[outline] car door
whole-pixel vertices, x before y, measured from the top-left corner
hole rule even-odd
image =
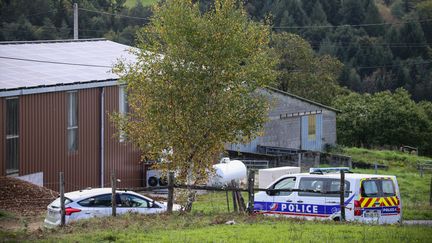
[[[269,211],[275,214],[281,214],[289,216],[292,216],[291,212],[297,197],[297,192],[283,191],[269,191],[268,193],[272,198],[273,203],[268,206]],[[270,189],[276,190],[281,189],[295,189],[296,187],[297,177],[286,177],[276,182]]]
[[[112,195],[110,194],[101,194],[103,195],[98,195],[92,196],[80,201],[80,202],[77,203],[83,208],[79,208],[82,210],[81,211],[80,217],[85,218],[98,217],[102,217],[111,215],[112,211],[111,199]]]
[[[120,194],[119,195],[120,199],[120,203],[116,211],[120,214],[129,213],[127,212],[132,213],[151,214],[161,212],[163,211],[163,209],[157,206],[157,205],[150,201],[142,197],[135,195],[127,193],[122,193]]]
[[[299,181],[298,187],[299,191],[295,203],[294,211],[293,213],[297,216],[314,219],[324,218],[328,216],[325,205],[325,197],[324,190],[326,179],[321,177],[302,177]]]

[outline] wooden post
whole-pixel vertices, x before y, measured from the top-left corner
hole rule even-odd
[[[64,176],[63,172],[60,172],[59,176],[60,182],[59,187],[60,185],[60,202],[61,222],[61,226],[64,226],[65,224],[65,207],[64,186],[65,185],[64,180]]]
[[[237,201],[237,199],[236,195],[235,190],[232,190],[233,207],[234,212],[238,212]],[[236,187],[235,184],[236,184],[234,180],[232,180],[231,183],[232,188],[234,189]]]
[[[341,214],[340,221],[343,222],[345,221],[345,207],[344,203],[345,191],[345,173],[342,169],[340,172],[340,206]]]
[[[251,215],[254,211],[254,187],[255,171],[251,170],[249,170],[248,181],[248,190],[249,198],[248,199],[249,203],[249,213],[251,213]]]
[[[430,206],[432,206],[432,176],[431,176],[430,191]]]
[[[172,213],[174,197],[174,183],[175,181],[174,172],[169,172],[168,177],[168,192],[167,211],[168,213]]]
[[[297,157],[298,161],[298,166],[300,169],[301,170],[302,155],[300,151],[298,154],[298,159]]]
[[[112,216],[116,217],[116,178],[114,170],[111,174],[111,180],[112,192],[112,196],[111,201],[112,199]]]
[[[228,191],[227,189],[226,194],[227,208],[228,212],[230,212],[229,201]]]
[[[424,174],[424,165],[420,164],[419,166],[420,172],[420,177],[423,178]]]
[[[376,162],[375,160],[374,165],[375,174],[378,174],[378,170],[377,172],[378,168],[377,161]]]

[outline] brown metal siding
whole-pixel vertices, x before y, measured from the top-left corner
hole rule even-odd
[[[60,92],[21,96],[20,99],[20,169],[19,174],[24,175],[44,171],[44,183],[47,187],[58,190],[58,174],[62,170],[65,174],[66,191],[75,190],[90,186],[97,187],[99,180],[99,108],[99,89],[78,90],[78,148],[77,152],[73,154],[69,154],[67,147],[67,92]]]
[[[0,175],[3,176],[6,174],[5,169],[6,165],[5,156],[5,139],[6,141],[5,120],[6,115],[5,112],[5,103],[3,98],[0,98],[0,144]]]
[[[105,175],[104,180],[107,187],[110,182],[110,175],[112,170],[115,170],[117,178],[121,179],[121,182],[117,185],[120,187],[130,187],[141,186],[142,167],[140,164],[140,153],[131,145],[125,142],[120,143],[118,137],[115,136],[116,130],[110,118],[110,114],[114,112],[118,112],[119,102],[119,88],[116,86],[105,88],[105,135]]]

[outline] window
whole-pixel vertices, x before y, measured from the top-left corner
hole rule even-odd
[[[78,92],[74,91],[72,92],[68,92],[67,99],[68,99],[67,106],[67,117],[68,117],[67,121],[67,125],[68,149],[69,152],[74,152],[78,150],[78,108],[77,93]]]
[[[123,116],[125,116],[129,111],[129,106],[127,98],[126,89],[126,87],[124,86],[120,86],[119,89],[119,114]],[[120,137],[119,141],[122,142],[124,142],[126,137],[124,132],[122,131],[120,131]]]
[[[112,195],[110,194],[103,194],[105,195],[101,195],[88,198],[78,202],[78,204],[84,207],[111,207],[111,200]]]
[[[369,179],[371,180],[366,180],[362,182],[362,197],[389,197],[394,196],[396,195],[393,181],[390,179]]]
[[[310,192],[305,192],[299,191],[299,196],[327,196],[321,192],[325,191],[324,190],[325,180],[324,178],[300,178],[299,190],[310,190]]]
[[[340,179],[330,179],[329,183],[329,187],[327,190],[326,196],[329,197],[340,197]],[[348,197],[349,196],[350,184],[348,181],[345,181],[344,186],[345,193],[344,197]]]
[[[292,178],[287,178],[283,179],[275,184],[273,188],[274,189],[293,189],[295,188],[295,184],[296,178],[294,177]],[[285,191],[281,191],[279,192],[275,192],[271,195],[280,196],[289,196],[292,192]]]
[[[6,100],[6,174],[8,175],[18,173],[19,169],[19,102],[18,98],[11,98]]]
[[[377,182],[376,180],[364,180],[362,184],[362,196],[365,197],[378,197],[379,195],[378,187]]]
[[[312,141],[315,140],[316,140],[316,115],[309,115],[308,118],[308,140]]]
[[[138,197],[134,195],[126,194],[121,194],[120,196],[120,200],[121,204],[120,207],[127,207],[144,208],[148,208],[149,206],[149,202],[146,200],[142,198]]]
[[[395,190],[394,185],[392,180],[382,180],[382,189],[383,195],[384,197],[388,197],[395,196]]]

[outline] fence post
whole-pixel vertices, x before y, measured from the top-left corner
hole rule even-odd
[[[112,192],[112,196],[111,201],[112,199],[112,216],[116,217],[116,179],[115,172],[114,170],[111,174],[111,180]]]
[[[228,191],[227,189],[226,194],[227,208],[228,212],[230,212],[229,201]]]
[[[378,174],[377,170],[378,170],[377,160],[376,162],[375,160],[374,165],[375,174]]]
[[[237,202],[237,198],[236,195],[235,190],[232,190],[233,207],[234,212],[238,212]],[[235,189],[236,188],[236,184],[234,179],[233,181],[232,179],[231,184],[232,189]]]
[[[249,170],[248,181],[248,185],[249,203],[249,213],[251,213],[251,215],[254,211],[254,187],[255,171],[251,170]]]
[[[430,191],[430,206],[432,206],[432,176],[431,176]]]
[[[345,207],[344,203],[345,189],[345,173],[342,169],[340,172],[341,179],[340,180],[340,206],[341,214],[340,221],[343,222],[345,221]]]
[[[60,172],[59,176],[60,184],[59,183],[60,189],[60,197],[61,221],[61,226],[64,226],[65,224],[65,208],[64,187],[65,183],[64,182],[64,176],[63,172]]]
[[[300,169],[301,170],[302,155],[300,151],[298,154],[298,159],[297,157],[298,161],[298,166]]]
[[[424,165],[423,164],[419,164],[420,173],[420,177],[423,178],[424,174]]]
[[[174,197],[174,183],[175,181],[174,172],[169,172],[168,177],[168,192],[167,211],[168,213],[172,213]]]

